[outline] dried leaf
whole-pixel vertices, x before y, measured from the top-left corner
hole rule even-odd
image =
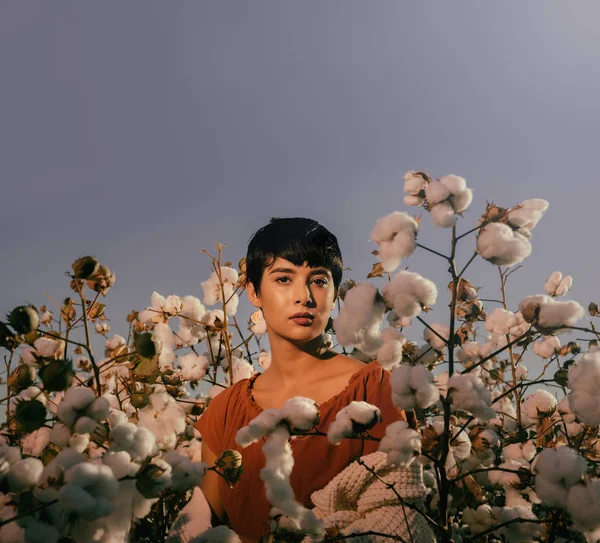
[[[383,264],[379,262],[378,262],[373,265],[373,267],[371,271],[367,276],[367,278],[380,277],[382,277],[384,272],[383,268]]]

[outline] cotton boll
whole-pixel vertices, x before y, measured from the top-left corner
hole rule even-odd
[[[473,193],[471,189],[466,188],[466,189],[456,192],[448,199],[453,208],[456,213],[463,213],[469,207],[472,202],[473,198]]]
[[[450,379],[448,383],[448,389],[452,404],[455,408],[464,410],[471,413],[482,420],[489,420],[495,417],[495,411],[490,407],[491,403],[491,398],[489,390],[485,386],[481,379],[472,374],[454,374]]]
[[[517,472],[523,465],[511,460],[510,460],[499,465],[500,470],[491,470],[489,473],[489,479],[492,484],[496,484],[507,487],[513,487],[520,483],[520,478]],[[510,471],[503,471],[508,470]]]
[[[88,446],[90,442],[90,435],[87,433],[83,434],[73,433],[69,440],[69,447],[74,450],[80,453],[84,452]]]
[[[451,194],[455,194],[466,189],[466,180],[459,176],[452,174],[441,177],[439,182],[443,185],[447,187]]]
[[[267,324],[261,309],[253,312],[250,318],[251,322],[250,330],[253,334],[258,335],[263,335],[267,333]]]
[[[237,357],[232,357],[232,364],[233,382],[234,384],[244,379],[248,379],[255,373],[254,367],[245,360]]]
[[[180,312],[180,317],[187,317],[188,322],[195,323],[199,323],[202,319],[206,313],[206,309],[198,298],[193,296],[186,296],[182,298],[183,306]]]
[[[538,341],[533,343],[533,352],[543,359],[547,359],[550,358],[560,349],[561,345],[559,338],[555,336],[547,336],[542,339]]]
[[[79,418],[74,426],[74,432],[80,434],[93,433],[97,426],[97,422],[94,419],[84,416]]]
[[[24,530],[25,532],[25,543],[57,543],[61,537],[61,534],[58,529],[50,524],[31,517],[28,517]]]
[[[492,511],[490,505],[480,505],[476,511],[468,507],[463,510],[463,520],[473,534],[477,534],[486,530],[496,523],[492,515]]]
[[[429,183],[425,185],[425,195],[427,200],[430,205],[434,205],[439,203],[449,198],[451,192],[448,187],[437,180],[433,180]]]
[[[369,237],[379,245],[379,252],[378,256],[383,266],[384,271],[391,272],[397,268],[403,259],[409,257],[414,251],[416,247],[416,235],[418,228],[418,223],[406,213],[402,212],[394,212],[379,219]]]
[[[518,227],[523,227],[531,230],[535,227],[545,211],[548,209],[549,205],[547,201],[542,199],[529,199],[518,204],[508,212],[508,219],[511,225]]]
[[[387,425],[384,437],[380,440],[379,451],[387,453],[387,462],[397,466],[408,467],[421,452],[421,441],[419,435],[415,430],[411,429],[405,421],[398,421]]]
[[[192,352],[177,358],[177,364],[181,371],[182,378],[188,381],[199,381],[203,379],[209,366],[209,361],[207,357],[201,355],[199,356]]]
[[[226,526],[223,525],[207,530],[190,540],[190,543],[241,543],[241,540],[235,532]]]
[[[167,450],[174,448],[176,446],[178,436],[185,431],[185,412],[181,406],[166,392],[156,392],[150,396],[150,404],[142,409],[138,410],[138,426],[146,428],[152,432],[160,449]]]
[[[595,425],[600,424],[600,350],[581,354],[576,364],[570,367],[568,373],[568,386],[571,390],[568,396],[570,408],[579,418],[585,425]]]
[[[425,201],[424,199],[417,196],[410,195],[406,195],[403,199],[404,204],[412,207],[421,206]]]
[[[350,404],[338,412],[334,421],[328,428],[328,438],[331,443],[336,445],[340,443],[344,437],[351,437],[358,433],[366,431],[382,420],[380,411],[377,407],[362,401],[352,401]]]
[[[536,458],[533,466],[536,473],[535,490],[538,497],[549,507],[564,507],[567,503],[567,491],[581,480],[587,472],[587,462],[574,449],[565,446],[558,449],[544,449]]]
[[[320,421],[320,416],[318,406],[315,401],[309,398],[301,397],[293,397],[286,401],[281,411],[281,415],[289,423],[291,430],[307,431],[314,427]]]
[[[441,228],[450,228],[456,224],[456,216],[453,208],[449,201],[444,201],[433,206],[430,210],[432,219],[435,226]]]
[[[579,319],[583,317],[584,311],[581,305],[574,301],[560,302],[546,295],[538,295],[534,296],[527,296],[519,303],[519,308],[523,316],[526,321],[533,324],[542,331],[555,330],[568,326],[574,326]]]
[[[576,528],[584,532],[589,532],[597,530],[600,526],[600,480],[590,480],[569,489],[566,505],[566,509],[572,517]]]
[[[424,328],[424,339],[435,349],[440,352],[444,350],[447,344],[448,339],[450,334],[450,330],[445,324],[441,323],[433,323],[429,328]]]
[[[21,438],[22,454],[29,456],[39,457],[50,440],[51,432],[51,428],[43,427],[33,432],[25,435]]]
[[[242,428],[236,433],[235,442],[243,448],[257,441],[263,437],[269,435],[277,426],[281,421],[283,417],[280,409],[270,408],[260,412],[258,416],[251,420],[248,426]]]
[[[40,482],[41,476],[44,469],[44,466],[40,459],[30,457],[19,461],[13,464],[8,471],[6,478],[11,492],[20,493],[33,488]]]
[[[59,345],[56,340],[44,337],[36,339],[34,343],[34,347],[37,352],[38,356],[50,358],[54,356],[58,349]]]
[[[529,394],[523,401],[521,408],[522,413],[531,421],[538,421],[549,416],[555,412],[558,403],[555,396],[546,390],[541,389]]]
[[[481,229],[477,238],[477,249],[480,256],[495,265],[500,266],[512,266],[523,261],[526,257],[530,255],[532,248],[528,239],[523,235],[513,231],[509,226],[501,223],[491,223]]]
[[[503,447],[503,455],[506,460],[511,460],[521,464],[527,464],[533,459],[536,453],[536,446],[534,441],[527,441],[522,443],[515,443]]]
[[[434,283],[413,272],[400,271],[386,284],[382,290],[382,294],[385,300],[399,317],[414,318],[426,307],[432,306],[437,301],[437,289]]]
[[[434,383],[433,376],[429,370],[422,366],[414,366],[400,365],[391,372],[390,382],[392,390],[392,399],[394,404],[404,410],[410,410],[418,407],[424,409],[434,404],[439,398],[439,393],[438,389]]]
[[[174,451],[170,451],[164,455],[164,460],[168,462],[172,468],[172,476],[170,486],[171,490],[178,492],[185,492],[201,484],[204,475],[209,464],[198,462],[194,462],[188,458]]]
[[[413,171],[408,171],[404,176],[404,192],[409,195],[416,197],[421,191],[425,189],[426,182],[423,176]]]
[[[387,328],[382,331],[383,344],[377,352],[376,358],[378,361],[385,369],[390,370],[402,361],[403,351],[403,346],[406,341],[405,336],[393,328]]]
[[[362,342],[366,334],[381,326],[385,310],[384,304],[380,302],[377,287],[370,283],[360,283],[346,293],[344,303],[338,316],[333,323],[334,329],[339,343],[344,346],[355,345]]]

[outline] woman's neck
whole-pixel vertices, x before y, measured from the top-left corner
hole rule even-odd
[[[269,374],[269,379],[279,383],[283,388],[291,386],[301,381],[305,381],[308,375],[314,375],[315,371],[322,367],[322,361],[335,357],[337,353],[330,351],[325,347],[321,336],[308,343],[296,345],[283,338],[270,338],[271,358],[271,366],[264,372]]]

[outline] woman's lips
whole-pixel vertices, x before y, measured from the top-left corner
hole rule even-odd
[[[312,325],[313,321],[313,319],[308,317],[292,317],[291,320],[302,326],[306,326],[307,327]]]

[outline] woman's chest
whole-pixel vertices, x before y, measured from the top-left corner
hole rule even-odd
[[[311,383],[298,385],[284,390],[272,384],[266,383],[254,387],[252,393],[255,403],[259,405],[262,409],[274,408],[281,409],[287,400],[293,397],[301,396],[314,400],[317,404],[321,405],[336,397],[342,393],[346,388],[353,373],[349,373],[333,377],[325,378],[311,382]]]

